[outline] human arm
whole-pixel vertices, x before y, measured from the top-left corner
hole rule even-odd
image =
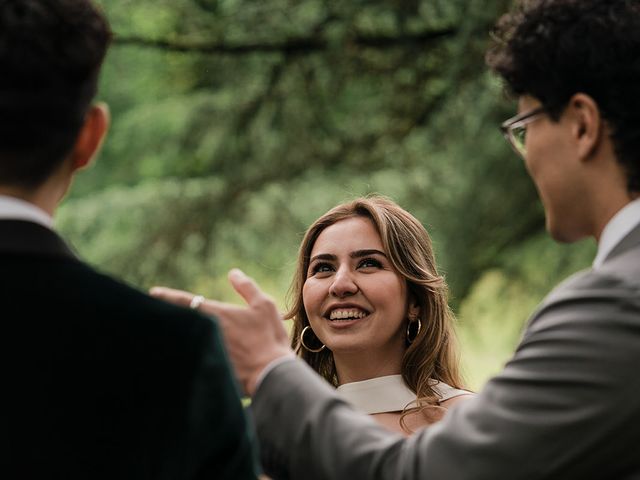
[[[386,431],[366,416],[355,413],[310,369],[300,361],[283,362],[266,375],[258,387],[252,402],[265,471],[275,478],[339,479],[346,478],[388,479],[484,479],[587,478],[614,459],[608,470],[619,478],[636,464],[634,449],[624,446],[640,444],[640,407],[635,399],[639,385],[633,366],[640,362],[637,287],[615,286],[607,279],[596,281],[592,279],[579,288],[565,289],[535,315],[513,359],[477,396],[457,406],[439,423],[407,439]],[[232,308],[214,302],[212,311],[221,317],[226,341],[238,343],[229,350],[241,379],[251,394],[256,386],[246,379],[258,377],[250,372],[259,364],[250,359],[253,348],[261,351],[260,358],[279,357],[287,354],[286,343],[279,337],[280,318],[275,309],[267,308],[256,286],[244,276],[240,290],[250,306]],[[238,278],[230,278],[237,288]]]
[[[395,438],[380,429],[366,418],[351,411],[303,365],[290,363],[282,365],[266,376],[255,395],[253,404],[265,471],[277,473],[276,478],[298,478],[306,472],[305,478],[446,479],[592,478],[605,468],[617,479],[638,467],[634,447],[640,440],[640,409],[636,400],[639,383],[631,365],[640,362],[638,322],[640,308],[632,290],[621,287],[614,292],[609,284],[598,288],[583,288],[560,295],[538,312],[518,350],[503,372],[495,378],[475,397],[461,403],[439,423],[406,440]]]

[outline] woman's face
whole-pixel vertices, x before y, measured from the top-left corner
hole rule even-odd
[[[405,349],[404,338],[407,319],[407,291],[406,282],[392,266],[382,245],[381,239],[371,221],[364,217],[353,217],[339,221],[323,230],[312,248],[307,276],[303,289],[303,302],[311,326],[316,335],[334,354],[377,351],[376,355],[401,357]]]

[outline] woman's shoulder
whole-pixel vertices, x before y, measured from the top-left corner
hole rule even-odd
[[[458,401],[470,398],[475,394],[468,390],[453,387],[446,383],[439,381],[434,381],[436,382],[431,386],[439,398],[439,404],[446,407],[452,405]]]

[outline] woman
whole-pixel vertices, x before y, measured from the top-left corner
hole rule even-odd
[[[337,389],[345,399],[389,428],[406,434],[440,419],[445,410],[470,392],[463,390],[456,357],[452,314],[447,303],[447,286],[437,271],[428,233],[415,218],[392,201],[379,196],[370,196],[336,206],[313,223],[306,233],[299,251],[298,266],[290,292],[294,304],[284,318],[293,320],[292,345],[306,362]]]
[[[292,345],[300,357],[337,389],[344,399],[390,429],[406,434],[439,420],[447,409],[471,393],[462,389],[456,356],[452,314],[447,304],[447,286],[437,271],[428,233],[415,218],[392,201],[380,196],[370,196],[336,206],[313,223],[306,233],[300,248],[297,269],[290,292],[292,307],[285,317],[293,320]],[[161,287],[153,290],[152,295],[197,309],[205,301],[204,297]]]

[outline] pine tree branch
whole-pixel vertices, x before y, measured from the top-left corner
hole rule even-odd
[[[291,55],[308,53],[328,50],[334,47],[332,43],[322,36],[306,38],[292,38],[277,42],[270,43],[266,42],[235,44],[219,42],[199,42],[175,40],[146,38],[137,36],[120,36],[116,35],[113,44],[123,46],[135,46],[152,48],[175,52],[183,52],[230,55],[243,55],[257,53],[281,53]],[[401,34],[396,36],[386,35],[370,35],[358,34],[346,37],[344,46],[377,49],[381,50],[410,45],[426,45],[442,38],[454,36],[458,31],[454,27],[438,30],[433,30],[412,34]]]

